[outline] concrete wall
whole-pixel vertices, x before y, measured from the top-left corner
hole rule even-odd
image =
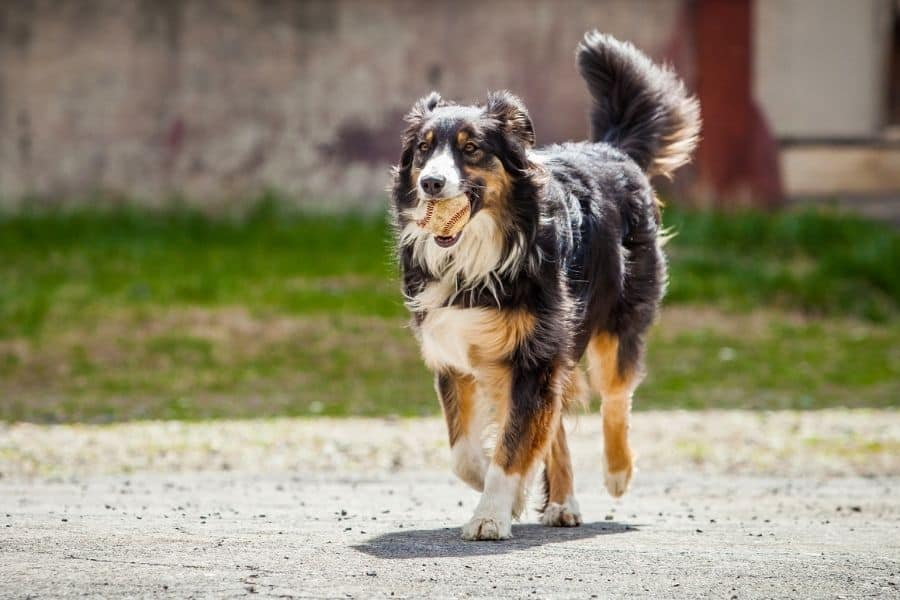
[[[782,143],[780,166],[786,195],[799,199],[809,198],[840,199],[844,204],[878,216],[897,220],[900,213],[900,145],[896,134],[889,131],[889,57],[894,16],[900,5],[896,0],[757,0],[755,35],[756,72],[755,91],[776,136]],[[874,205],[868,200],[874,198],[880,199]]]
[[[397,156],[401,116],[416,98],[434,88],[461,101],[479,100],[488,89],[508,88],[523,96],[534,117],[539,143],[585,136],[587,96],[573,66],[573,49],[585,29],[597,27],[631,40],[656,56],[689,54],[680,35],[681,0],[522,0],[438,2],[334,0],[281,1],[217,0],[0,0],[0,193],[7,203],[24,195],[40,195],[54,202],[82,198],[97,190],[158,201],[176,193],[204,203],[246,197],[272,186],[314,205],[380,208],[389,165]]]
[[[763,106],[776,135],[781,138],[808,139],[868,139],[880,134],[886,117],[889,36],[892,28],[893,0],[757,0],[755,15],[756,95]]]

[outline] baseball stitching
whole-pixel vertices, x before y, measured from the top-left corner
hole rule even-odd
[[[442,230],[442,232],[446,237],[452,228],[462,217],[463,213],[467,212],[469,209],[468,205],[466,205],[451,217],[447,222]]]
[[[426,215],[416,223],[421,227],[425,227],[430,220],[433,214],[434,208],[434,201],[429,201],[426,206]]]

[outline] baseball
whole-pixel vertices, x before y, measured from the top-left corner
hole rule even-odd
[[[464,193],[453,198],[427,201],[425,216],[416,223],[436,236],[445,237],[451,237],[459,233],[469,220],[470,214],[470,206],[469,199]]]

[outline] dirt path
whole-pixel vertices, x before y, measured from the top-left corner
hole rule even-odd
[[[629,496],[613,502],[602,489],[594,419],[582,419],[572,440],[576,458],[576,486],[586,524],[576,529],[542,529],[531,510],[507,543],[467,543],[458,539],[458,529],[476,503],[477,495],[449,475],[439,421],[291,421],[187,425],[141,424],[104,428],[15,426],[0,432],[0,596],[223,597],[252,594],[308,598],[532,597],[536,598],[647,597],[769,598],[774,597],[900,597],[900,474],[897,470],[897,414],[892,412],[836,413],[795,414],[699,413],[641,413],[635,424],[642,469]]]

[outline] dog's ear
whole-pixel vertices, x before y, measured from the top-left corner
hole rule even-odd
[[[438,106],[443,106],[447,104],[437,91],[433,91],[429,94],[419,99],[414,105],[411,111],[407,117],[408,122],[411,118],[420,120],[426,116]]]
[[[522,101],[516,96],[507,91],[490,92],[484,109],[488,116],[499,121],[505,132],[516,137],[523,146],[530,149],[535,143],[535,134],[531,119]]]
[[[404,121],[408,124],[402,134],[403,154],[401,158],[401,167],[407,165],[411,162],[414,149],[414,145],[421,125],[436,107],[449,105],[437,92],[433,91],[431,93],[421,98],[414,104],[409,113],[404,116]]]
[[[444,106],[448,104],[437,92],[433,91],[429,94],[421,98],[414,104],[409,113],[405,115],[404,120],[408,125],[404,133],[404,143],[408,141],[408,134],[415,135],[422,123],[431,113],[437,106]]]

